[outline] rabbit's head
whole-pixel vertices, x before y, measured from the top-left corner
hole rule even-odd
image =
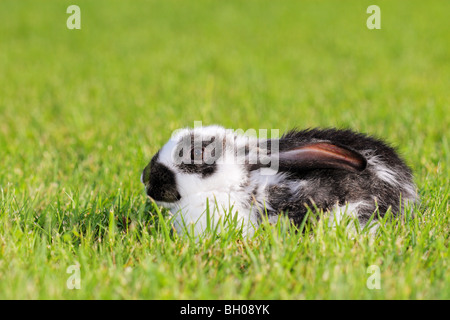
[[[248,160],[252,153],[259,149],[259,146],[251,147],[251,145],[259,143],[256,138],[237,134],[220,126],[208,126],[191,129],[181,129],[174,133],[171,138],[153,157],[148,166],[144,169],[141,180],[146,187],[147,194],[159,204],[167,207],[171,207],[182,198],[193,194],[213,191],[230,192],[248,178],[249,166]]]

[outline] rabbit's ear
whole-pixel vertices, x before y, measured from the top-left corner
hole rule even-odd
[[[363,171],[367,165],[367,160],[359,153],[346,147],[340,146],[327,142],[315,142],[288,150],[279,151],[278,158],[280,169],[287,170],[299,170],[322,169],[343,169],[355,172]]]

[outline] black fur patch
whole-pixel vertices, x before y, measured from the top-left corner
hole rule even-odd
[[[169,168],[162,164],[157,161],[159,154],[158,152],[152,159],[149,165],[144,171],[144,183],[147,187],[147,194],[152,198],[157,201],[170,202],[174,202],[180,200],[181,196],[177,190],[175,175]]]

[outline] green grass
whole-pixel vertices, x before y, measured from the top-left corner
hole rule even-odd
[[[148,1],[75,1],[81,7],[81,30],[66,29],[66,9],[74,1],[0,1],[0,299],[66,299],[386,299],[450,299],[449,246],[449,217],[450,37],[448,17],[450,1],[376,1],[381,9],[381,30],[366,29],[368,1]],[[383,137],[395,144],[414,172],[422,201],[413,220],[410,215],[389,221],[373,240],[365,232],[352,238],[340,227],[332,230],[320,223],[301,234],[290,233],[285,223],[261,228],[254,238],[246,240],[231,232],[191,240],[172,234],[167,220],[146,198],[139,177],[148,161],[178,127],[192,126],[195,119],[236,129],[262,128],[286,130],[293,127],[335,126],[351,128]],[[381,290],[369,290],[366,285],[369,265],[380,266]],[[69,290],[66,285],[70,265],[80,265],[81,289]]]

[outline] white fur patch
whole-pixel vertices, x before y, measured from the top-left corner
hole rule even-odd
[[[375,168],[375,174],[376,174],[378,178],[392,185],[397,186],[399,185],[399,182],[397,178],[397,174],[391,169],[386,166],[377,156],[373,156],[373,157],[368,158],[368,164]]]
[[[365,203],[362,201],[358,201],[360,202],[348,203],[347,205],[343,206],[338,206],[338,205],[334,208],[330,217],[330,225],[335,226],[340,223],[344,218],[344,217],[349,215],[355,218],[358,216],[358,207]]]
[[[413,184],[407,182],[403,182],[399,181],[398,175],[395,171],[388,167],[380,160],[378,156],[372,156],[368,158],[368,164],[374,168],[375,173],[380,180],[382,180],[391,185],[399,188],[404,191],[402,197],[406,206],[409,203],[414,203],[417,197],[417,193],[416,192]]]
[[[179,234],[184,234],[189,233],[193,228],[194,236],[202,235],[208,228],[215,230],[219,223],[226,225],[227,220],[236,218],[238,226],[243,225],[243,229],[244,236],[251,236],[254,232],[254,227],[258,226],[256,217],[252,211],[244,208],[240,207],[238,202],[233,199],[226,193],[211,192],[207,193],[197,193],[183,198],[170,208],[170,210],[174,216],[173,224]],[[207,202],[209,210],[207,210]]]
[[[334,228],[342,222],[346,216],[350,216],[353,218],[358,218],[358,210],[366,206],[370,206],[371,205],[364,201],[360,201],[358,202],[348,203],[347,205],[341,206],[337,205],[329,217],[328,225],[333,228]],[[378,228],[378,221],[373,219],[368,227],[369,233],[374,236]],[[353,221],[348,224],[347,228],[350,233],[355,233],[356,231]],[[365,227],[365,225],[360,225],[361,229]],[[358,219],[357,223],[360,223]]]
[[[243,230],[246,235],[253,233],[253,226],[257,226],[257,220],[253,210],[247,206],[243,199],[248,199],[247,194],[240,186],[245,180],[248,173],[245,166],[236,163],[235,148],[244,147],[248,141],[248,137],[235,136],[232,131],[218,126],[209,126],[191,129],[182,129],[176,132],[160,151],[158,160],[175,173],[176,186],[181,196],[180,200],[174,203],[158,203],[171,211],[174,216],[174,226],[179,233],[183,234],[193,229],[196,236],[202,234],[208,227],[215,228],[219,222],[227,219],[227,215],[237,215],[237,220],[245,226]],[[226,145],[220,158],[216,160],[216,170],[213,175],[206,177],[196,174],[181,172],[174,160],[174,151],[181,140],[192,134],[200,136],[202,140],[210,140],[213,136],[216,139],[235,143],[233,148]],[[207,212],[207,201],[209,209],[209,216]]]

